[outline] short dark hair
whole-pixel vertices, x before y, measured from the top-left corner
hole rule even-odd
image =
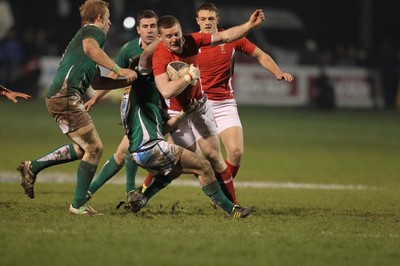
[[[180,26],[180,23],[177,18],[171,15],[167,15],[160,17],[157,24],[159,31],[162,28],[168,29],[171,28],[176,25],[176,24]]]
[[[158,17],[156,13],[152,10],[143,10],[139,12],[138,11],[137,18],[137,24],[140,25],[140,20],[144,18],[156,18],[157,22],[158,21]]]
[[[213,3],[203,3],[203,4],[199,6],[196,10],[196,14],[197,18],[198,16],[199,11],[204,10],[211,11],[216,13],[217,17],[219,16],[218,10],[215,4]]]

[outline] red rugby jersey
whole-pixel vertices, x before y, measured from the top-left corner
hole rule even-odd
[[[159,43],[153,55],[153,59],[152,64],[154,77],[161,74],[166,73],[167,64],[173,61],[180,61],[185,62],[189,64],[194,64],[194,66],[198,67],[197,58],[198,48],[202,46],[210,46],[212,39],[211,34],[201,33],[193,33],[184,36],[185,42],[183,48],[183,52],[179,54],[174,53],[166,48],[162,42]],[[186,89],[177,96],[170,99],[167,103],[169,102],[169,109],[173,110],[180,111],[189,99],[193,98],[200,99],[204,97],[203,92],[200,80],[196,86],[189,85]]]
[[[233,81],[235,52],[238,50],[248,55],[252,55],[257,46],[244,37],[231,43],[227,43],[214,46],[200,47],[197,59],[198,65],[200,69],[202,86],[203,91],[208,95],[208,99],[218,101],[234,98],[234,91],[232,85]]]

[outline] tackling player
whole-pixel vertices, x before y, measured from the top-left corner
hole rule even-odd
[[[129,146],[129,139],[125,133],[116,151],[107,161],[103,166],[100,172],[91,184],[88,190],[87,198],[90,199],[96,191],[110,179],[118,173],[121,168],[125,165],[126,169],[126,190],[127,198],[136,188],[135,181],[138,165],[131,160],[130,155],[127,151]],[[131,61],[132,58],[139,57],[143,50],[148,47],[151,43],[157,39],[157,25],[158,17],[153,10],[143,10],[137,13],[138,24],[136,28],[139,37],[125,44],[117,55],[116,62],[119,66],[133,68],[132,63],[135,67],[137,63]],[[178,124],[182,119],[186,115],[197,105],[197,101],[193,98],[181,111],[178,115],[169,119],[164,123],[164,129],[167,133]],[[125,88],[125,91],[122,97],[121,104],[121,120],[124,122],[129,109],[129,95],[131,86]],[[132,86],[132,90],[141,86],[155,86],[153,75],[145,76],[140,75]],[[102,97],[112,90],[97,90],[92,99],[85,103],[85,107],[88,112]],[[111,71],[108,77],[115,79],[119,76]]]
[[[88,199],[106,182],[111,178],[125,165],[126,169],[126,193],[136,190],[135,182],[135,178],[138,167],[129,157],[127,153],[129,145],[129,141],[126,135],[124,135],[116,151],[107,161],[102,168],[101,171],[89,187],[88,194]],[[119,52],[116,58],[116,63],[123,67],[127,67],[131,64],[130,60],[136,56],[140,56],[143,50],[149,46],[152,42],[156,40],[157,34],[157,25],[158,17],[154,11],[150,10],[144,10],[137,13],[137,20],[138,24],[136,28],[139,37],[126,43]],[[111,90],[98,90],[94,96],[85,105],[86,110],[90,110],[92,106],[96,104],[99,100],[107,94]],[[121,101],[121,119],[124,120],[128,106],[128,100],[131,87],[125,88],[125,91]],[[138,79],[142,81],[133,86],[143,86],[143,83],[153,84],[155,79],[145,78],[139,75]],[[110,71],[109,77],[116,79],[118,76],[114,73]]]

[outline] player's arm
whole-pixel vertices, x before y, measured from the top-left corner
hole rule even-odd
[[[85,109],[86,111],[90,111],[93,106],[102,98],[108,93],[111,91],[109,90],[97,90],[94,96],[84,104]]]
[[[138,69],[139,73],[143,75],[147,75],[151,73],[152,71],[152,57],[155,50],[159,42],[158,38],[157,40],[154,41],[144,49],[140,56],[138,64]]]
[[[289,73],[283,72],[276,63],[271,57],[271,56],[266,53],[259,48],[257,46],[256,48],[251,56],[256,59],[261,66],[265,69],[272,73],[276,78],[278,80],[285,80],[289,82],[291,82],[294,80],[293,76]]]
[[[182,121],[182,119],[192,111],[198,106],[198,101],[194,98],[192,98],[184,107],[179,114],[171,118],[167,119],[163,126],[163,133],[166,134],[174,130],[178,124]]]
[[[155,76],[155,80],[156,86],[159,91],[163,97],[163,98],[168,99],[172,98],[180,94],[189,84],[188,82],[187,82],[182,78],[172,81],[169,78],[166,72],[159,75]]]
[[[212,44],[215,45],[234,41],[246,35],[249,31],[258,26],[265,20],[264,14],[262,10],[261,9],[257,9],[250,17],[248,21],[246,23],[236,26],[235,26],[223,31],[214,33],[212,35]]]
[[[18,92],[12,91],[1,85],[0,86],[0,95],[4,96],[15,103],[19,102],[18,101],[17,98],[29,99],[31,96],[27,94]]]
[[[127,77],[126,78],[128,83],[129,82],[130,82],[137,79],[137,73],[131,70],[132,69],[121,68],[111,60],[105,52],[100,47],[95,39],[91,38],[85,38],[83,41],[83,49],[85,53],[86,54],[95,62],[100,65],[112,71],[119,76]]]
[[[96,77],[94,77],[92,81],[92,88],[96,90],[96,92],[94,96],[84,104],[85,109],[86,111],[90,111],[91,109],[95,104],[112,90],[116,88],[110,89],[96,89],[96,86],[102,85],[102,87],[107,87],[107,85],[110,85],[111,80],[106,82],[104,82],[104,79],[99,82],[100,84],[95,85],[96,81],[95,82]],[[116,80],[118,77],[118,75],[111,71],[110,71],[107,76],[109,78],[113,80]],[[131,86],[126,86],[128,87],[120,87],[123,88],[128,88]],[[116,87],[118,87],[117,84]],[[108,84],[103,84],[106,83]]]
[[[192,64],[189,67],[188,73],[182,77],[178,79],[174,80],[170,80],[168,76],[167,72],[163,73],[159,75],[155,76],[155,82],[158,89],[161,94],[165,99],[169,99],[174,97],[178,95],[190,84],[199,79],[200,73],[199,69]]]

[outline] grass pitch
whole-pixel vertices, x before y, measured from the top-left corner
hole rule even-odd
[[[255,214],[244,220],[229,220],[221,210],[213,210],[199,187],[171,185],[152,199],[147,207],[137,214],[128,214],[114,208],[119,200],[124,200],[124,184],[108,184],[101,188],[92,200],[91,205],[106,215],[96,217],[82,217],[70,216],[67,211],[74,194],[74,183],[40,182],[40,173],[35,188],[36,198],[32,200],[23,194],[15,169],[19,161],[37,158],[47,152],[68,142],[48,115],[43,102],[23,101],[16,105],[0,99],[0,170],[3,176],[12,175],[16,181],[0,183],[0,265],[70,265],[74,264],[99,265],[350,265],[398,265],[400,261],[400,166],[399,162],[400,138],[400,116],[399,112],[355,110],[338,110],[330,112],[318,112],[310,110],[240,107],[245,136],[245,155],[237,181],[268,182],[277,186],[253,187],[237,185],[238,199],[244,205],[253,205],[257,207]],[[118,125],[119,117],[118,105],[98,104],[92,115],[105,147],[102,163],[115,151],[123,133]],[[43,170],[45,174],[70,173],[73,181],[77,163],[71,163]],[[294,184],[294,186],[279,186],[283,184]],[[183,179],[194,179],[186,175]]]

